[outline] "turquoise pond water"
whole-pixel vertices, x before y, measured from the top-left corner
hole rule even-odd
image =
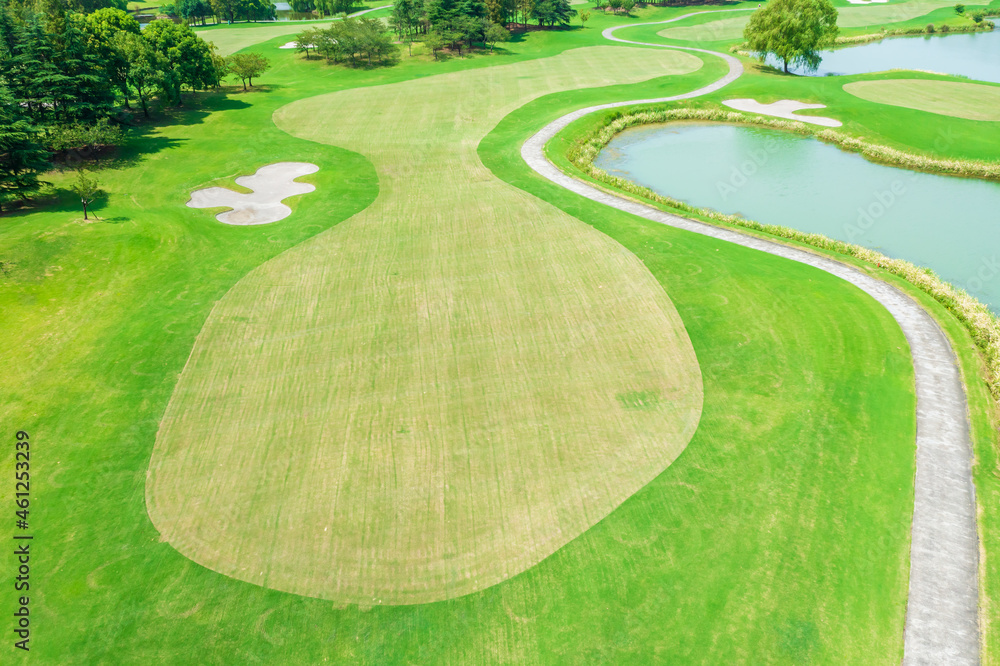
[[[770,129],[716,124],[684,124],[634,128],[617,136],[594,163],[611,174],[627,178],[659,193],[699,206],[851,242],[931,268],[949,282],[964,288],[1000,314],[1000,183],[927,174],[874,164],[855,154],[814,139]]]
[[[893,38],[862,45],[822,52],[823,61],[816,72],[808,74],[820,76],[868,73],[902,68],[965,76],[971,79],[1000,83],[1000,29],[988,32],[939,36],[924,36]],[[796,73],[809,73],[800,70],[792,69]],[[777,62],[769,60],[770,64],[778,66]]]

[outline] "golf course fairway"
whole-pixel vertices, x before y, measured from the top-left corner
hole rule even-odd
[[[702,376],[684,326],[663,289],[635,256],[593,228],[493,177],[479,161],[475,146],[504,115],[544,93],[693,72],[702,62],[687,54],[606,46],[571,51],[552,58],[335,93],[299,101],[276,111],[275,122],[289,133],[353,150],[371,159],[380,177],[380,196],[366,211],[259,267],[218,302],[196,343],[160,427],[147,486],[148,512],[159,530],[180,552],[219,572],[276,589],[352,603],[426,603],[485,589],[534,565],[594,524],[664,470],[684,448],[696,429],[702,406]]]

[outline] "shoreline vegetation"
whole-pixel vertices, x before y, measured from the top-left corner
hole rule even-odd
[[[611,188],[709,221],[751,230],[854,258],[899,277],[930,296],[956,317],[969,333],[984,358],[983,378],[992,396],[995,408],[1000,407],[1000,318],[983,303],[963,290],[943,280],[933,271],[861,246],[833,239],[821,234],[806,233],[787,227],[762,223],[739,216],[726,214],[707,208],[700,208],[660,194],[626,179],[611,175],[592,164],[597,155],[617,134],[631,127],[680,121],[697,121],[762,126],[818,138],[846,150],[860,154],[871,161],[897,167],[949,175],[1000,180],[1000,164],[959,160],[938,160],[871,143],[830,130],[814,131],[803,123],[752,116],[714,109],[697,109],[693,108],[663,109],[648,108],[610,115],[599,127],[576,139],[567,154],[569,161],[584,174]]]

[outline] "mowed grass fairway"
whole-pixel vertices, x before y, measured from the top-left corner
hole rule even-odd
[[[33,485],[33,645],[26,663],[146,663],[553,664],[900,663],[906,592],[914,451],[912,374],[905,340],[888,314],[863,293],[825,274],[763,254],[667,229],[580,199],[538,178],[519,158],[520,141],[557,116],[589,104],[681,94],[721,77],[726,65],[707,55],[696,72],[605,88],[577,89],[536,98],[536,88],[514,91],[525,107],[501,96],[480,142],[479,131],[448,130],[452,157],[472,168],[459,184],[497,178],[540,199],[532,204],[571,234],[569,217],[560,222],[544,200],[621,244],[578,238],[582,248],[601,257],[601,278],[613,263],[637,276],[635,260],[614,256],[625,247],[651,274],[670,299],[656,302],[667,322],[672,302],[697,356],[704,394],[699,426],[681,456],[609,514],[535,566],[486,589],[432,603],[401,605],[335,602],[270,589],[196,565],[165,540],[146,514],[147,474],[162,419],[205,321],[216,334],[232,287],[269,289],[276,298],[305,292],[322,258],[300,249],[288,254],[303,263],[269,285],[253,269],[325,230],[358,223],[357,213],[371,204],[385,207],[406,170],[429,163],[412,149],[394,164],[367,139],[342,135],[336,113],[354,133],[357,111],[315,103],[323,115],[303,118],[296,133],[324,122],[315,142],[289,135],[270,122],[274,112],[291,102],[337,91],[360,90],[327,100],[381,100],[377,86],[528,61],[603,43],[601,29],[636,20],[594,12],[586,29],[530,33],[492,57],[404,59],[397,67],[360,71],[330,66],[276,48],[291,38],[282,34],[258,46],[275,65],[250,93],[212,94],[133,139],[124,164],[98,172],[110,197],[97,211],[103,220],[83,225],[77,201],[64,189],[56,206],[0,217],[0,258],[16,262],[0,285],[0,307],[12,325],[0,340],[0,368],[12,388],[0,405],[2,423],[31,432]],[[843,80],[779,78],[772,88],[747,75],[732,96],[828,100],[850,110],[852,129],[909,147],[934,137],[936,119],[957,123],[956,143],[948,150],[979,155],[1000,140],[981,130],[984,124],[867,102],[842,91]],[[295,213],[277,224],[238,228],[217,223],[210,212],[184,207],[191,189],[222,184],[278,159],[315,162],[317,191],[288,201]],[[454,94],[404,98],[425,118],[465,119],[464,108],[494,93],[485,80],[449,88]],[[399,299],[446,260],[429,251],[422,264],[372,274],[372,292],[392,289]],[[373,220],[365,229],[384,254],[413,257],[409,248],[438,225],[459,225],[434,213],[409,237],[389,241]],[[330,233],[311,242],[385,269],[389,260],[344,242],[361,234],[350,230],[335,244]],[[499,255],[544,228],[530,219],[510,219],[517,228],[494,247],[476,247],[477,253]],[[304,441],[284,438],[267,453],[283,474]],[[414,121],[400,145],[444,151]],[[334,255],[325,271],[359,282],[363,267]],[[294,320],[288,333],[268,331],[270,345],[296,345],[307,323]],[[361,315],[372,310],[366,293],[347,305],[344,291],[315,283]],[[691,8],[645,8],[640,18],[656,20],[687,13]],[[622,406],[649,407],[652,396],[641,391],[623,396]],[[499,290],[526,283],[514,269],[492,283]],[[347,341],[346,320],[330,322],[329,340]],[[459,355],[434,360],[438,381]],[[281,522],[268,530],[278,548],[288,528]],[[501,204],[522,211],[523,193],[513,193]],[[584,86],[602,75],[591,69],[574,74]],[[585,270],[567,252],[565,276]],[[262,339],[228,347],[245,356]],[[234,510],[221,502],[209,510],[226,517]],[[568,281],[554,285],[561,295],[579,288]],[[414,222],[387,220],[397,230],[414,229]],[[518,248],[538,264],[541,249]],[[12,484],[0,485],[0,499],[11,500]],[[519,367],[511,365],[503,375],[519,382]],[[663,69],[634,74],[628,80],[647,79]],[[361,462],[384,464],[381,450]],[[979,489],[996,490],[984,471]],[[72,173],[51,178],[65,189]],[[0,574],[0,584],[13,585],[8,568]],[[531,329],[526,313],[510,320]],[[339,147],[348,139],[366,155]],[[470,273],[466,282],[484,284],[486,278]],[[372,423],[390,422],[371,408]],[[469,262],[470,271],[498,258]],[[387,346],[388,330],[371,339]],[[479,163],[465,151],[478,144]],[[374,104],[361,113],[387,114]],[[0,457],[13,465],[11,446]],[[437,205],[418,191],[422,206]],[[643,69],[654,52],[642,50]],[[802,84],[821,86],[806,96]],[[316,419],[298,410],[293,419]]]
[[[843,86],[846,92],[869,101],[971,120],[984,121],[1000,121],[1000,86],[949,81],[910,79],[856,81]]]
[[[165,538],[187,556],[214,570],[276,589],[351,603],[424,603],[483,589],[525,570],[583,532],[663,471],[694,434],[702,404],[701,376],[682,322],[659,284],[635,256],[603,234],[490,175],[475,153],[479,141],[505,114],[548,91],[598,86],[695,71],[702,62],[688,54],[608,46],[570,51],[557,57],[330,94],[291,104],[274,114],[278,126],[293,134],[356,151],[372,160],[380,177],[380,196],[365,212],[255,270],[224,297],[204,327],[161,425],[148,485],[149,514]]]

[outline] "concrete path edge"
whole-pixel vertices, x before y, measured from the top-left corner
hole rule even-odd
[[[545,158],[544,145],[571,122],[597,111],[619,107],[685,100],[714,92],[740,77],[744,70],[740,61],[729,55],[703,49],[631,41],[615,37],[613,33],[623,28],[673,22],[704,12],[696,12],[669,20],[612,27],[601,33],[609,40],[631,44],[700,52],[723,58],[729,65],[729,73],[706,87],[674,97],[636,100],[592,106],[565,115],[545,126],[522,145],[521,155],[530,168],[552,182],[593,201],[659,223],[813,266],[847,281],[873,297],[889,311],[900,326],[910,346],[915,374],[917,406],[916,464],[914,510],[911,531],[910,575],[904,634],[904,665],[979,664],[978,581],[979,551],[975,492],[971,469],[972,453],[966,393],[953,348],[933,317],[914,300],[892,286],[853,267],[824,256],[740,232],[677,216],[608,192],[563,173]]]

